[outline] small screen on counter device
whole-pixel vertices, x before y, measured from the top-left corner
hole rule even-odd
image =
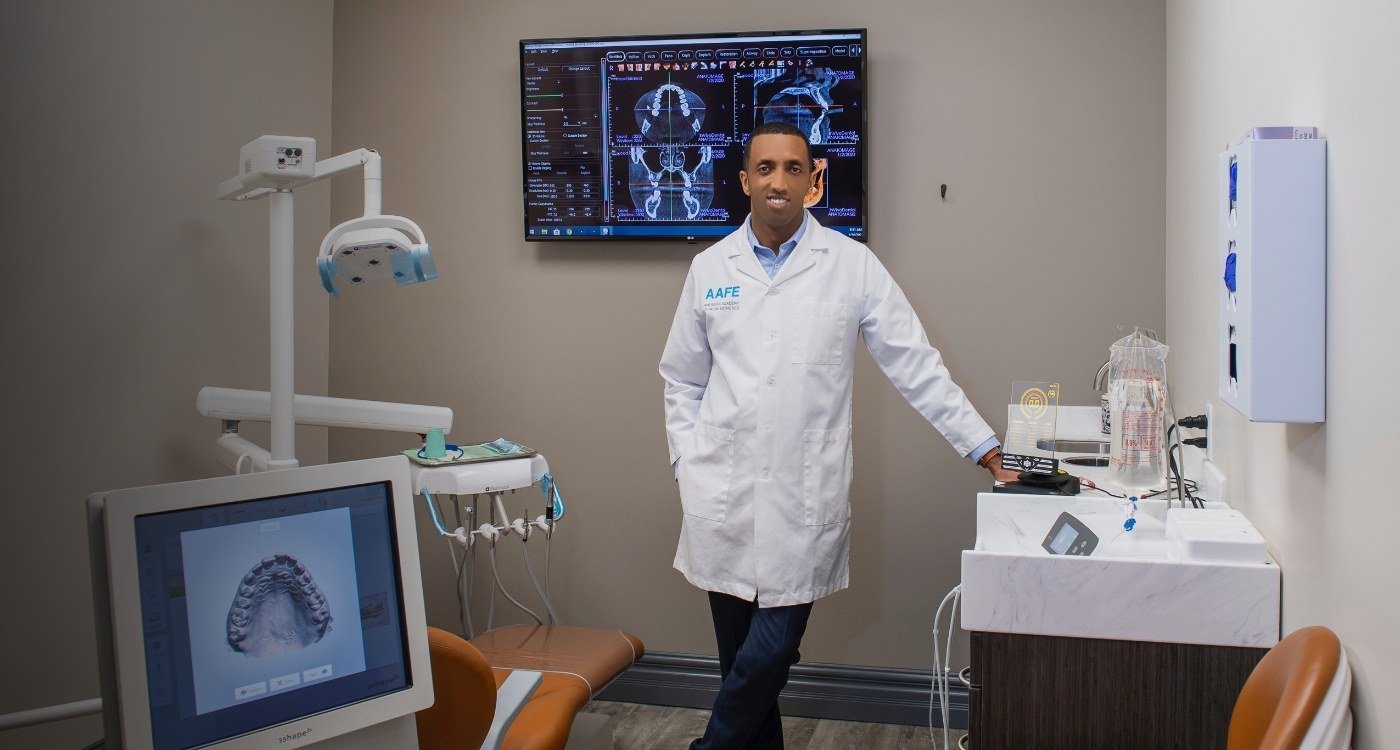
[[[1077,530],[1068,525],[1064,525],[1055,536],[1050,545],[1055,554],[1065,554],[1078,536]]]

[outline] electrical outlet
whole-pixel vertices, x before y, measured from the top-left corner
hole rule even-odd
[[[1213,461],[1213,453],[1215,446],[1213,434],[1215,424],[1211,402],[1206,402],[1204,412],[1206,417],[1207,425],[1205,430],[1206,444],[1206,461]]]

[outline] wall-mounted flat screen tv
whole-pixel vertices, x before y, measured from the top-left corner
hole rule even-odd
[[[792,123],[809,137],[818,183],[804,201],[820,224],[858,239],[868,238],[866,191],[866,34],[865,29],[522,40],[520,46],[525,240],[699,240],[724,236],[741,226],[750,209],[739,183],[743,146],[756,125],[774,120]]]

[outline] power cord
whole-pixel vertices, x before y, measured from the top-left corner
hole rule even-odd
[[[1206,415],[1202,414],[1193,416],[1181,418],[1177,420],[1176,424],[1184,428],[1197,429],[1206,429],[1208,426],[1208,421]]]
[[[1170,443],[1170,436],[1178,425],[1183,428],[1201,430],[1207,429],[1209,421],[1205,413],[1177,419],[1168,429],[1169,451],[1169,464],[1174,475],[1173,480],[1194,507],[1203,509],[1204,503],[1195,493],[1198,484],[1193,480],[1185,479],[1182,472],[1184,456],[1179,464],[1176,456],[1183,454],[1182,444],[1205,449],[1209,445],[1206,437],[1181,438],[1178,433],[1178,440],[1175,444]]]

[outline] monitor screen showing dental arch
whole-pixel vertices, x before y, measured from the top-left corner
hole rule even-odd
[[[408,676],[386,484],[372,484],[137,517],[137,544],[152,572],[140,579],[142,601],[152,603],[145,625],[154,748],[194,747],[238,729],[256,729],[406,687]]]
[[[739,180],[744,145],[755,126],[770,121],[788,122],[807,135],[814,160],[816,185],[803,202],[820,224],[855,238],[867,239],[865,30],[846,30],[522,40],[520,44],[525,240],[717,239],[739,228],[749,211]]]
[[[120,707],[120,728],[108,718],[109,747],[115,731],[129,747],[192,748],[232,741],[239,747],[290,747],[404,717],[432,703],[416,541],[406,462],[390,458],[100,493],[89,500],[90,518],[101,518],[93,548],[107,559],[100,574],[111,586],[95,591],[99,608],[111,607],[112,619],[99,617],[99,650],[104,670],[104,701]],[[107,681],[115,664],[114,684]]]

